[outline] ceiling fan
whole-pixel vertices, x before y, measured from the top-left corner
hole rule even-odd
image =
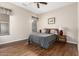
[[[40,4],[47,5],[49,3],[45,2],[33,2],[37,4],[37,8],[40,8]]]

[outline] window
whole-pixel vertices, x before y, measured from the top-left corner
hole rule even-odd
[[[39,18],[37,17],[32,16],[32,32],[37,32],[37,22]]]
[[[9,15],[5,14],[0,14],[0,35],[9,35]]]

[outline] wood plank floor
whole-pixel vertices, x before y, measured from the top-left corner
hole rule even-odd
[[[47,49],[40,48],[40,46],[37,46],[39,45],[32,43],[31,45],[27,45],[29,44],[25,41],[22,41],[18,42],[9,44],[3,45],[0,46],[0,56],[77,56],[78,54],[77,45],[73,44],[65,43],[66,44],[59,42],[57,42],[52,45]]]

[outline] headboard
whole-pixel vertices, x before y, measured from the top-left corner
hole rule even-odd
[[[55,28],[45,28],[45,32],[46,31],[50,33],[51,30],[53,30],[57,31],[57,35],[59,35],[59,29]]]

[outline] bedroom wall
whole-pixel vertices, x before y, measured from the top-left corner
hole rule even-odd
[[[77,23],[77,5],[78,4],[74,3],[70,5],[68,5],[63,7],[49,12],[42,14],[39,15],[40,19],[38,25],[38,30],[41,29],[43,30],[41,31],[45,31],[42,29],[47,28],[58,28],[62,27],[63,28],[65,33],[67,36],[67,42],[74,43],[78,44],[76,43],[78,43],[78,39],[77,36],[78,38],[77,32],[78,34]],[[52,18],[50,17],[55,17],[56,18],[55,23],[56,24],[50,24],[49,26],[48,22],[48,18]]]
[[[31,16],[35,16],[37,15],[33,13],[20,7],[18,7],[15,5],[8,3],[0,3],[0,6],[4,6],[3,7],[12,9],[13,13],[10,17],[10,29],[9,27],[10,31],[10,35],[0,36],[0,44],[2,44],[10,42],[22,40],[27,39],[29,35],[31,32]]]
[[[79,17],[78,18],[78,56],[79,54]],[[77,8],[78,6],[78,11],[77,9],[78,13],[77,16],[79,16],[79,3],[78,4]]]

